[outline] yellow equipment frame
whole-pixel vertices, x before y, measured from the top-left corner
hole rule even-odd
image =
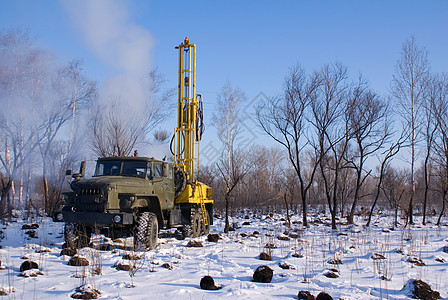
[[[185,203],[200,204],[203,222],[204,226],[209,224],[205,207],[205,203],[213,204],[211,197],[211,188],[202,183],[196,181],[196,165],[199,172],[199,160],[201,133],[199,110],[202,105],[202,96],[196,93],[196,44],[190,44],[188,37],[183,42],[175,48],[179,50],[178,95],[178,125],[175,129],[174,146],[174,163],[183,169],[187,174],[187,179],[188,183],[185,189],[176,199],[176,203]]]
[[[184,170],[188,175],[189,182],[195,182],[195,165],[199,166],[200,136],[197,136],[198,106],[203,97],[196,95],[196,44],[190,44],[187,36],[184,42],[176,47],[179,51],[178,106],[178,125],[175,129],[175,145],[174,162]],[[197,159],[194,158],[197,154]]]

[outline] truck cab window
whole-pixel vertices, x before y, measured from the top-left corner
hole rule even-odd
[[[125,176],[131,176],[145,178],[146,172],[146,165],[147,165],[145,161],[124,161],[123,164],[123,168],[122,175]]]
[[[157,178],[161,178],[162,176],[162,165],[158,163],[154,163],[153,166],[154,177]]]
[[[95,174],[94,176],[116,176],[120,175],[121,162],[117,161],[103,161],[97,163]]]

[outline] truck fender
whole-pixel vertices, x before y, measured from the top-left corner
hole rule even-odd
[[[134,202],[132,206],[133,211],[134,210],[138,210],[140,214],[141,213],[146,211],[154,213],[157,217],[159,225],[159,228],[163,228],[165,223],[164,220],[160,204],[158,197],[153,196],[151,197],[138,197]]]

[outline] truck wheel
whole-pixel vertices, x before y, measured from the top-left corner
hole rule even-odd
[[[134,237],[134,249],[138,251],[142,251],[151,250],[156,248],[158,239],[158,222],[157,217],[154,213],[144,212],[139,216],[138,221],[135,228]]]
[[[79,248],[88,247],[90,242],[92,232],[92,228],[90,226],[78,225],[78,246]]]
[[[192,226],[190,225],[184,225],[181,229],[181,239],[184,239],[192,236],[191,233]]]
[[[65,223],[64,232],[65,241],[67,245],[67,248],[76,249],[77,247],[77,241],[76,224],[72,223]]]
[[[90,227],[77,224],[73,223],[66,223],[64,229],[64,234],[66,243],[68,248],[76,249],[79,248],[87,247],[90,242],[92,231]]]
[[[206,225],[204,224],[202,218],[202,214],[201,217],[202,233],[202,234],[207,235],[209,233],[210,229],[210,222],[211,222],[209,213],[208,212],[207,210],[206,212],[208,223],[208,225]]]
[[[198,237],[201,235],[202,231],[202,217],[200,212],[198,211],[196,211],[192,217],[191,222],[191,236],[194,237]]]

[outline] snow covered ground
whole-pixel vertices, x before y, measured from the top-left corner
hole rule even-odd
[[[89,260],[90,265],[86,267],[68,266],[69,256],[60,256],[63,239],[63,224],[54,223],[49,220],[40,221],[35,238],[30,238],[22,229],[23,221],[15,222],[3,227],[0,254],[1,263],[0,276],[0,286],[7,294],[4,298],[19,299],[69,299],[77,287],[87,284],[101,292],[99,299],[151,299],[164,297],[168,299],[296,299],[299,290],[307,290],[316,296],[320,292],[324,291],[336,299],[409,299],[408,291],[402,288],[410,278],[420,279],[428,283],[433,290],[439,291],[442,299],[448,299],[448,253],[443,252],[443,247],[448,246],[448,227],[414,225],[413,227],[389,230],[391,222],[390,218],[379,218],[371,228],[344,225],[333,232],[323,217],[314,216],[310,228],[302,230],[296,218],[291,230],[287,228],[279,215],[265,216],[250,215],[248,220],[243,216],[233,219],[240,228],[223,235],[223,220],[217,218],[211,232],[220,234],[221,238],[218,242],[208,242],[206,236],[196,239],[202,242],[203,247],[195,248],[186,246],[190,239],[178,240],[173,237],[161,237],[157,249],[144,253],[135,253],[118,246],[114,250],[100,251],[89,248],[80,249],[79,253]],[[275,271],[271,283],[257,283],[252,281],[254,270],[261,265],[267,265]],[[34,272],[31,277],[21,277],[20,266],[27,258],[38,263],[41,272]],[[206,275],[212,276],[221,289],[214,291],[201,290],[199,286],[201,278]],[[117,270],[116,265],[121,264],[134,266],[134,272]],[[143,258],[134,261],[123,259],[124,254],[137,254]],[[272,254],[272,261],[259,260],[260,252]],[[337,279],[324,276],[330,272],[336,273]],[[280,268],[281,262],[291,268],[287,269]]]

